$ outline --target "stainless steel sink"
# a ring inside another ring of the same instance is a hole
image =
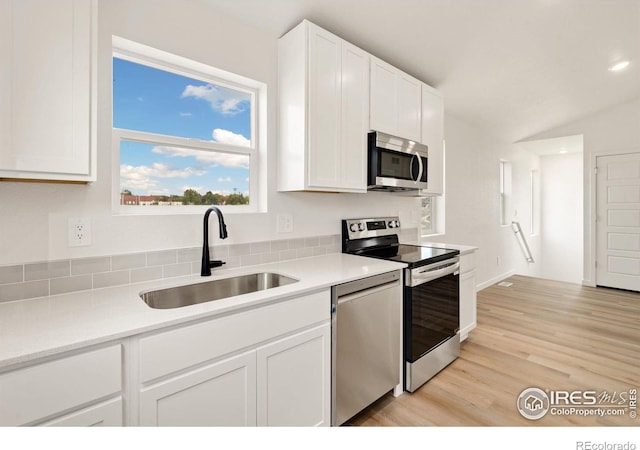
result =
[[[269,289],[294,283],[299,280],[275,273],[263,272],[221,279],[200,283],[143,292],[139,295],[150,307],[158,309],[166,309],[177,308],[231,297],[248,293]]]

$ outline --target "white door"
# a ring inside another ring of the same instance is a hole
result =
[[[372,130],[380,131],[395,135],[398,135],[398,86],[397,81],[398,71],[392,66],[372,56],[370,71],[370,126]]]
[[[91,111],[91,70],[92,2],[80,0],[16,0],[2,2],[2,24],[0,52],[3,67],[0,71],[0,93],[3,104],[0,108],[0,117],[5,121],[10,117],[11,133],[9,138],[5,123],[0,128],[0,171],[5,171],[4,176],[25,178],[66,179],[85,180],[91,169],[90,151]]]
[[[256,356],[255,351],[251,351],[181,375],[142,390],[140,396],[140,425],[145,426],[256,426]]]
[[[640,291],[640,153],[597,157],[597,203],[596,207],[597,223],[596,285],[602,286]]]
[[[367,53],[346,42],[342,42],[342,112],[341,135],[341,187],[366,193],[367,183],[366,173],[367,157],[367,134],[369,130],[369,57]]]
[[[418,80],[404,73],[399,73],[397,78],[398,106],[398,129],[397,134],[401,137],[419,142],[421,141],[421,103],[422,83]]]
[[[309,129],[309,161],[308,166],[310,186],[332,188],[340,185],[340,148],[341,94],[341,40],[334,35],[320,28],[309,24],[309,49],[310,53],[309,62],[309,123],[313,124]]]
[[[258,426],[330,426],[331,372],[331,334],[330,323],[320,326],[288,337],[259,348],[257,352],[257,408]]]

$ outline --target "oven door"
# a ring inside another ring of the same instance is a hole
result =
[[[412,363],[457,334],[459,330],[459,258],[455,257],[429,265],[406,271],[404,303],[404,319],[405,339],[404,344],[405,362]]]

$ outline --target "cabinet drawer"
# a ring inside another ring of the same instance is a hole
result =
[[[57,427],[84,427],[109,426],[113,427],[118,426],[123,426],[123,401],[121,396],[117,398],[95,405],[55,419],[51,421],[40,424],[40,426]]]
[[[460,255],[460,269],[461,273],[465,273],[474,270],[476,267],[476,252],[475,251]]]
[[[63,358],[17,370],[0,375],[0,425],[14,426],[32,423],[52,415],[116,393],[121,391],[122,370],[121,365],[121,345],[115,345],[110,347]]]
[[[326,290],[303,297],[284,301],[278,303],[188,326],[143,338],[140,342],[140,381],[144,383],[162,376],[230,353],[330,318],[330,291]]]

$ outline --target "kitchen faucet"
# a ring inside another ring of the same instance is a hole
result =
[[[218,218],[220,238],[225,239],[228,237],[226,227],[224,220],[223,215],[219,208],[212,206],[205,211],[204,219],[203,236],[204,238],[202,255],[201,276],[211,276],[211,268],[218,267],[226,263],[224,261],[218,260],[210,260],[208,236],[208,224],[209,216],[212,211],[215,212]]]

